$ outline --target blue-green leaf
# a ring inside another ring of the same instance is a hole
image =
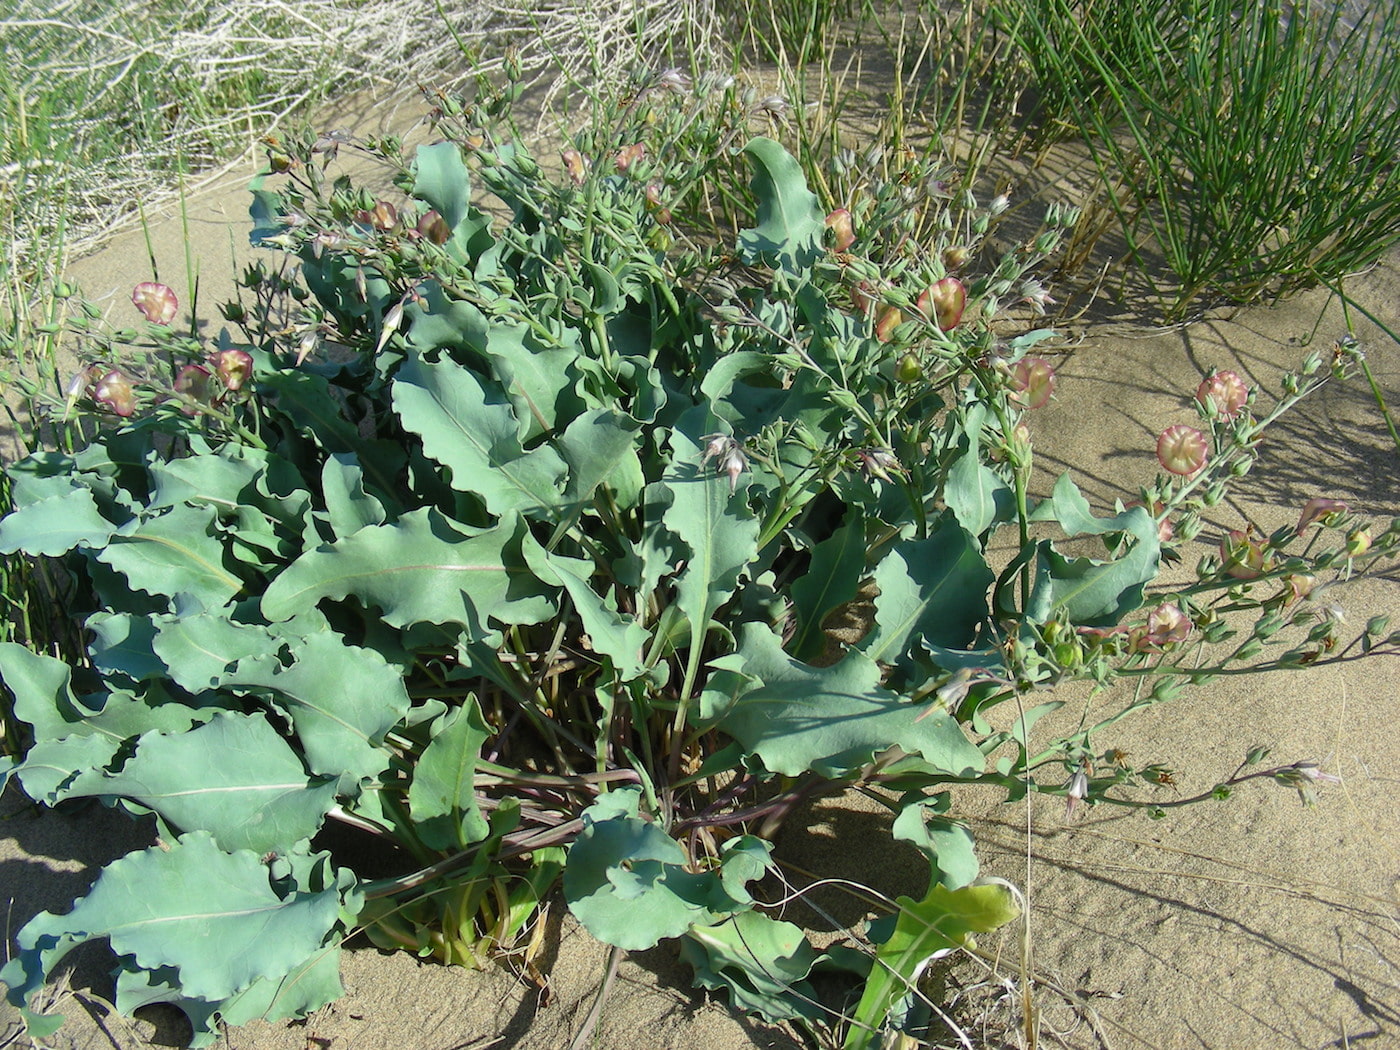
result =
[[[225,566],[225,549],[214,533],[215,510],[211,507],[182,504],[155,516],[132,521],[113,534],[106,547],[96,557],[125,576],[132,588],[153,595],[172,597],[183,594],[193,597],[208,609],[219,609],[243,589],[242,581]]]
[[[341,892],[338,885],[319,890],[274,888],[268,868],[256,852],[222,852],[208,833],[194,831],[174,843],[130,854],[105,868],[89,893],[63,917],[42,911],[16,937],[21,952],[0,971],[11,1004],[22,1007],[73,946],[106,936],[116,954],[132,956],[142,968],[173,967],[185,995],[212,1001],[226,999],[263,978],[281,979],[320,949],[340,916]]]
[[[0,520],[0,553],[11,554],[21,550],[30,555],[56,556],[78,547],[98,549],[106,545],[118,528],[102,516],[90,491],[84,487],[74,487],[63,495],[49,497],[23,507]]]
[[[757,227],[741,232],[738,243],[742,258],[749,264],[759,262],[795,274],[809,267],[822,251],[823,217],[817,197],[808,188],[800,165],[780,144],[771,139],[759,137],[750,141],[743,151],[753,163],[754,174],[752,188],[757,201]]]
[[[434,735],[415,765],[408,796],[409,808],[418,837],[431,849],[455,850],[485,838],[490,830],[475,800],[474,773],[484,743],[493,731],[486,723],[475,698],[469,696],[463,705],[445,714],[434,727]]]
[[[911,755],[918,754],[933,768],[959,776],[980,772],[985,759],[947,712],[920,710],[879,685],[882,671],[863,652],[853,651],[831,667],[816,668],[792,659],[782,649],[781,640],[767,625],[744,624],[738,650],[743,660],[743,672],[753,683],[725,712],[717,724],[774,772],[793,776],[810,769],[826,777],[838,777],[869,763],[876,755],[896,745]]]
[[[790,594],[798,625],[790,645],[792,652],[800,659],[813,659],[822,652],[825,642],[822,626],[823,620],[832,610],[854,598],[865,569],[865,538],[864,521],[858,520],[842,527],[813,549],[808,570],[790,586]]]
[[[546,589],[528,569],[520,552],[520,534],[524,524],[513,517],[486,531],[469,530],[450,521],[433,508],[421,508],[387,525],[368,527],[332,545],[302,555],[275,579],[262,597],[261,610],[270,621],[285,620],[327,598],[340,600],[353,595],[367,606],[378,606],[386,623],[399,627],[423,622],[483,627],[489,617],[503,624],[539,623],[553,613]]]
[[[395,374],[392,402],[406,429],[421,436],[425,453],[451,470],[451,483],[457,489],[479,495],[493,514],[500,516],[515,511],[545,517],[557,516],[567,466],[554,449],[546,445],[528,452],[519,444],[517,416],[511,406],[492,400],[473,372],[448,360],[432,364],[412,355]]]
[[[140,738],[134,754],[119,771],[68,795],[96,795],[129,798],[155,811],[180,831],[208,830],[223,851],[286,852],[315,834],[335,800],[335,782],[310,780],[300,760],[262,714],[249,715],[221,713],[203,726],[177,734],[150,733]]]

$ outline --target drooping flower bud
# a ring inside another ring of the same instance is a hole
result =
[[[1204,467],[1209,451],[1209,441],[1199,429],[1178,424],[1164,430],[1157,441],[1156,454],[1160,465],[1168,472],[1182,476],[1192,476]]]
[[[131,298],[134,305],[150,323],[168,325],[175,316],[178,309],[178,300],[172,289],[165,285],[157,282],[143,282],[134,287]]]
[[[966,304],[966,288],[959,279],[949,276],[937,281],[923,292],[916,301],[916,307],[926,317],[930,318],[944,332],[951,331],[960,323]]]
[[[92,394],[93,399],[117,415],[124,418],[132,416],[135,408],[135,395],[129,379],[122,371],[114,369],[107,372],[102,376],[93,389]]]
[[[851,214],[847,208],[839,208],[829,213],[825,220],[825,226],[833,232],[832,250],[838,253],[847,251],[856,240]]]
[[[1036,357],[1023,359],[1016,364],[1012,373],[1012,384],[1016,392],[1012,399],[1019,406],[1032,410],[1041,408],[1048,403],[1055,389],[1056,379],[1053,366],[1043,358]]]
[[[254,363],[250,353],[234,347],[216,352],[209,360],[227,390],[235,392],[241,389],[251,375]]]
[[[727,474],[729,478],[731,494],[736,491],[739,478],[748,467],[748,461],[739,442],[731,436],[720,434],[714,434],[704,437],[705,447],[702,456],[702,466],[714,458],[718,472]]]
[[[1348,506],[1346,502],[1332,499],[1317,497],[1307,501],[1304,507],[1294,531],[1297,535],[1301,535],[1311,524],[1322,520],[1326,525],[1331,520],[1333,515],[1340,515],[1346,513]]]
[[[1201,382],[1196,391],[1195,398],[1200,404],[1207,407],[1214,406],[1214,410],[1221,417],[1228,420],[1236,418],[1248,402],[1249,390],[1243,379],[1234,371],[1216,371]]]
[[[891,472],[902,473],[904,469],[894,454],[884,449],[868,448],[859,450],[855,453],[861,464],[863,472],[869,477],[877,478],[887,483],[892,483]]]

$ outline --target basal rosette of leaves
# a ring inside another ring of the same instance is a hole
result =
[[[36,454],[10,468],[16,511],[0,522],[0,550],[59,559],[90,591],[88,661],[77,667],[15,645],[0,646],[0,673],[33,740],[7,774],[39,803],[90,797],[155,820],[158,843],[110,864],[68,914],[35,916],[1,977],[22,1009],[73,945],[105,936],[118,957],[117,1006],[172,1002],[191,1018],[196,1046],[214,1040],[217,1023],[301,1016],[339,995],[338,950],[361,927],[374,943],[475,966],[516,943],[554,887],[594,937],[628,951],[677,937],[701,984],[768,1018],[829,1023],[805,982],[816,966],[851,965],[764,910],[762,881],[776,864],[762,831],[806,799],[858,785],[883,789],[895,830],[929,858],[929,891],[873,930],[846,1046],[864,1047],[890,1015],[906,1018],[913,981],[928,959],[1016,916],[1008,888],[984,883],[948,787],[977,780],[1085,798],[1128,778],[1061,783],[1086,760],[1092,729],[1037,756],[1025,744],[1039,705],[1015,732],[994,732],[985,714],[1007,699],[1075,677],[1156,681],[1163,700],[1183,679],[1190,625],[1221,622],[1212,601],[1282,615],[1273,590],[1303,572],[1281,535],[1244,579],[1237,550],[1173,596],[1179,620],[1159,609],[1163,522],[1236,471],[1256,432],[1201,403],[1217,455],[1193,477],[1159,482],[1145,505],[1096,517],[1068,477],[1034,501],[1022,407],[1049,397],[1048,364],[1016,367],[1045,332],[999,339],[991,302],[1053,246],[1053,236],[966,284],[947,268],[946,246],[830,240],[827,219],[796,161],[774,140],[756,136],[738,151],[752,171],[752,218],[733,244],[692,242],[656,189],[701,186],[701,173],[640,118],[551,173],[485,121],[403,158],[397,145],[329,137],[278,146],[279,187],[255,189],[253,243],[293,256],[298,277],[247,274],[254,301],[224,308],[232,324],[210,347],[157,324],[94,345],[102,364],[69,394],[104,424],[81,452]],[[316,838],[331,821],[365,833],[399,873],[370,879]],[[397,187],[362,188],[329,173],[339,148],[377,156]],[[1395,549],[1395,528],[1326,563],[1350,571]],[[839,639],[825,629],[833,614],[856,611],[860,629]],[[1102,542],[1098,559],[1060,552],[1071,536]],[[1009,536],[1018,553],[993,562],[988,546]],[[26,1013],[32,1033],[53,1030],[56,1019]]]

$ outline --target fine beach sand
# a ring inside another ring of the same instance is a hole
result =
[[[1274,763],[1316,760],[1345,783],[1324,786],[1318,806],[1306,809],[1292,791],[1261,781],[1243,785],[1231,801],[1170,810],[1156,822],[1140,811],[1098,806],[1067,822],[1063,800],[1046,797],[1006,806],[992,790],[965,790],[955,800],[972,827],[985,873],[1006,878],[1030,893],[1031,972],[1042,1011],[1041,1046],[1240,1049],[1400,1046],[1400,663],[1385,656],[1304,673],[1225,678],[1120,724],[1095,742],[1179,771],[1179,784],[1150,797],[1163,801],[1203,791],[1232,772],[1252,745],[1270,744]],[[1155,437],[1165,426],[1194,419],[1189,396],[1210,368],[1232,368],[1269,394],[1281,369],[1298,364],[1308,340],[1324,350],[1346,330],[1340,308],[1323,291],[1167,332],[1121,322],[1084,327],[1082,340],[1060,364],[1056,399],[1029,420],[1047,488],[1054,473],[1070,469],[1099,514],[1153,478]],[[358,947],[343,956],[347,996],[300,1025],[252,1025],[228,1032],[226,1046],[243,1050],[429,1050],[566,1047],[588,1013],[606,969],[606,951],[578,929],[556,901],[546,919],[547,996],[504,964],[480,973]],[[1333,496],[1381,524],[1400,512],[1400,462],[1363,380],[1330,385],[1270,432],[1255,470],[1215,512],[1188,564],[1225,530],[1253,521],[1266,532],[1294,521],[1307,498]],[[106,861],[151,843],[146,828],[98,807],[39,815],[12,790],[0,810],[0,894],[10,935],[40,909],[65,909]],[[796,1048],[806,1045],[798,1033],[734,1016],[690,987],[688,972],[665,945],[622,961],[590,1045],[600,1048]],[[251,159],[149,227],[160,279],[184,295],[187,227],[204,317],[227,297],[237,261],[249,259],[246,187],[256,163]],[[888,894],[922,892],[919,869],[872,813],[849,800],[834,800],[797,814],[777,836],[777,857],[809,872],[866,883]],[[85,1048],[178,1045],[182,1026],[163,1015],[131,1022],[103,1012],[96,998],[110,994],[102,950],[76,952],[71,995],[57,1006],[71,1021],[47,1045]],[[71,267],[69,277],[125,323],[131,286],[153,278],[145,234],[137,230]],[[978,995],[987,1030],[969,1030],[975,1045],[1002,1046],[997,979],[1021,980],[1014,933],[982,944],[1004,955]],[[1399,256],[1347,285],[1349,294],[1393,328],[1400,327]],[[1400,609],[1400,587],[1393,573],[1329,594],[1358,631],[1370,615]],[[1400,347],[1358,315],[1355,330],[1390,403],[1400,405]],[[1110,712],[1115,698],[1065,691],[1065,707],[1035,728],[1031,743]],[[835,920],[858,924],[866,908],[849,894],[826,888],[815,899]],[[820,929],[824,919],[795,905],[787,916]],[[17,1028],[7,1005],[0,1014],[0,1046]],[[1005,704],[999,727],[1015,717]]]

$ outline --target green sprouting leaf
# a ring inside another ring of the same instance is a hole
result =
[[[809,769],[828,777],[838,777],[869,763],[875,755],[896,745],[911,755],[920,755],[934,769],[956,775],[971,775],[983,769],[984,758],[946,711],[921,711],[880,686],[881,670],[864,652],[852,651],[832,667],[818,668],[794,660],[783,651],[780,637],[765,625],[749,623],[743,626],[738,651],[743,659],[743,673],[753,679],[753,687],[740,695],[716,724],[762,760],[767,769],[783,775],[797,775]]]
[[[547,444],[526,453],[518,439],[518,421],[512,407],[491,399],[473,372],[448,360],[433,364],[411,355],[394,376],[393,403],[406,429],[423,437],[423,452],[451,470],[451,483],[459,490],[478,494],[492,513],[499,516],[515,511],[546,518],[557,516],[567,466],[556,451]]]
[[[120,797],[134,800],[154,811],[180,831],[208,831],[224,851],[287,852],[315,834],[335,800],[336,782],[309,779],[299,757],[260,713],[251,715],[220,713],[203,726],[176,734],[150,733],[139,738],[134,755],[115,774],[66,794]]]
[[[855,597],[861,578],[864,574],[866,557],[864,521],[857,521],[843,526],[813,549],[808,570],[790,586],[790,593],[798,624],[790,645],[794,655],[803,660],[813,659],[822,652],[825,642],[822,627],[823,620],[834,609]]]
[[[928,857],[934,871],[936,881],[950,889],[956,889],[969,884],[979,875],[979,864],[975,854],[972,836],[966,826],[946,816],[951,804],[951,796],[946,792],[941,792],[928,800],[918,793],[907,799],[893,825],[893,837],[911,843]]]
[[[253,851],[222,852],[206,832],[192,832],[171,844],[133,853],[106,866],[87,896],[62,917],[43,911],[22,928],[16,938],[21,952],[0,971],[11,1004],[23,1007],[69,950],[87,941],[107,936],[115,953],[132,957],[145,969],[175,968],[183,994],[211,1001],[226,1000],[262,978],[282,979],[320,950],[339,919],[343,887],[334,885],[321,889],[274,887],[268,868]]]
[[[972,945],[972,933],[989,932],[1015,920],[1021,914],[1011,890],[1003,884],[993,883],[952,889],[936,883],[921,902],[904,896],[897,899],[900,910],[889,936],[878,946],[876,959],[843,1045],[843,1050],[865,1050],[879,1032],[895,1003],[914,990],[918,974],[936,953]]]
[[[353,596],[367,606],[378,606],[386,623],[400,628],[415,623],[458,624],[484,627],[488,617],[504,625],[540,623],[555,611],[547,590],[529,570],[519,549],[523,523],[513,516],[489,530],[471,530],[452,521],[433,508],[421,508],[388,525],[368,527],[332,545],[302,555],[275,579],[261,599],[262,613],[271,621],[280,621],[313,607],[323,598],[342,599]]]
[[[610,659],[620,681],[630,681],[648,672],[642,655],[651,635],[634,619],[621,614],[610,596],[599,596],[590,582],[595,567],[589,562],[550,554],[527,534],[522,548],[531,570],[544,582],[565,588],[581,620],[593,651]]]
[[[74,487],[62,496],[52,496],[27,505],[0,520],[0,553],[9,555],[21,550],[30,555],[56,556],[78,547],[97,549],[104,547],[118,528],[101,515],[91,492],[86,487]]]
[[[434,727],[434,735],[415,765],[408,796],[409,809],[418,837],[431,849],[454,850],[484,839],[490,830],[475,801],[474,772],[483,745],[493,731],[485,721],[475,697],[468,697],[465,703],[441,717]]]
[[[750,265],[758,262],[796,274],[809,267],[822,251],[823,217],[817,197],[808,188],[800,164],[775,140],[760,137],[750,141],[743,151],[753,163],[754,173],[752,188],[757,201],[757,227],[740,232],[738,244],[742,259]]]
[[[876,602],[875,627],[861,647],[870,660],[888,663],[902,662],[910,648],[922,641],[951,649],[966,648],[975,636],[977,626],[987,615],[986,594],[995,577],[976,544],[964,529],[945,518],[925,541],[906,540],[896,544],[875,569],[874,580],[880,592]]]
[[[718,422],[705,406],[695,406],[684,415],[671,435],[672,458],[662,485],[670,492],[670,503],[662,518],[664,526],[690,548],[690,556],[676,580],[677,605],[691,623],[694,646],[706,635],[713,615],[732,594],[744,567],[756,556],[759,525],[741,492],[731,492],[729,478],[715,473],[701,463],[703,436]]]
[[[230,680],[230,670],[239,660],[272,655],[282,642],[265,627],[239,623],[223,613],[200,613],[192,615],[169,615],[154,618],[155,632],[151,648],[173,681],[192,692],[215,688]]]
[[[815,1021],[825,1016],[826,1011],[805,979],[820,958],[798,926],[753,911],[738,913],[719,925],[693,927],[679,940],[681,958],[695,969],[695,984],[710,990],[728,990],[732,1007],[745,1013],[756,1013],[772,1024],[800,1017]]]
[[[333,631],[311,635],[293,647],[294,663],[285,669],[275,654],[241,661],[226,678],[226,688],[257,687],[274,691],[273,703],[292,721],[309,769],[316,774],[337,778],[344,776],[357,780],[376,777],[388,767],[391,755],[384,745],[384,735],[406,715],[410,704],[401,673],[374,650],[347,644]]]
[[[1160,565],[1160,544],[1156,522],[1144,508],[1138,506],[1108,518],[1094,518],[1088,504],[1068,475],[1061,475],[1052,493],[1053,515],[1070,536],[1123,532],[1134,540],[1123,555],[1106,561],[1084,558],[1069,558],[1059,553],[1048,539],[1038,544],[1035,582],[1029,607],[1049,608],[1049,615],[1061,615],[1071,623],[1086,626],[1111,626],[1142,603],[1145,586],[1156,578]]]
[[[172,597],[183,594],[193,597],[208,609],[218,609],[243,590],[242,581],[225,567],[225,549],[214,533],[215,512],[211,506],[196,507],[187,504],[174,507],[158,515],[132,521],[113,534],[106,547],[96,557],[125,576],[132,588],[152,595]]]

